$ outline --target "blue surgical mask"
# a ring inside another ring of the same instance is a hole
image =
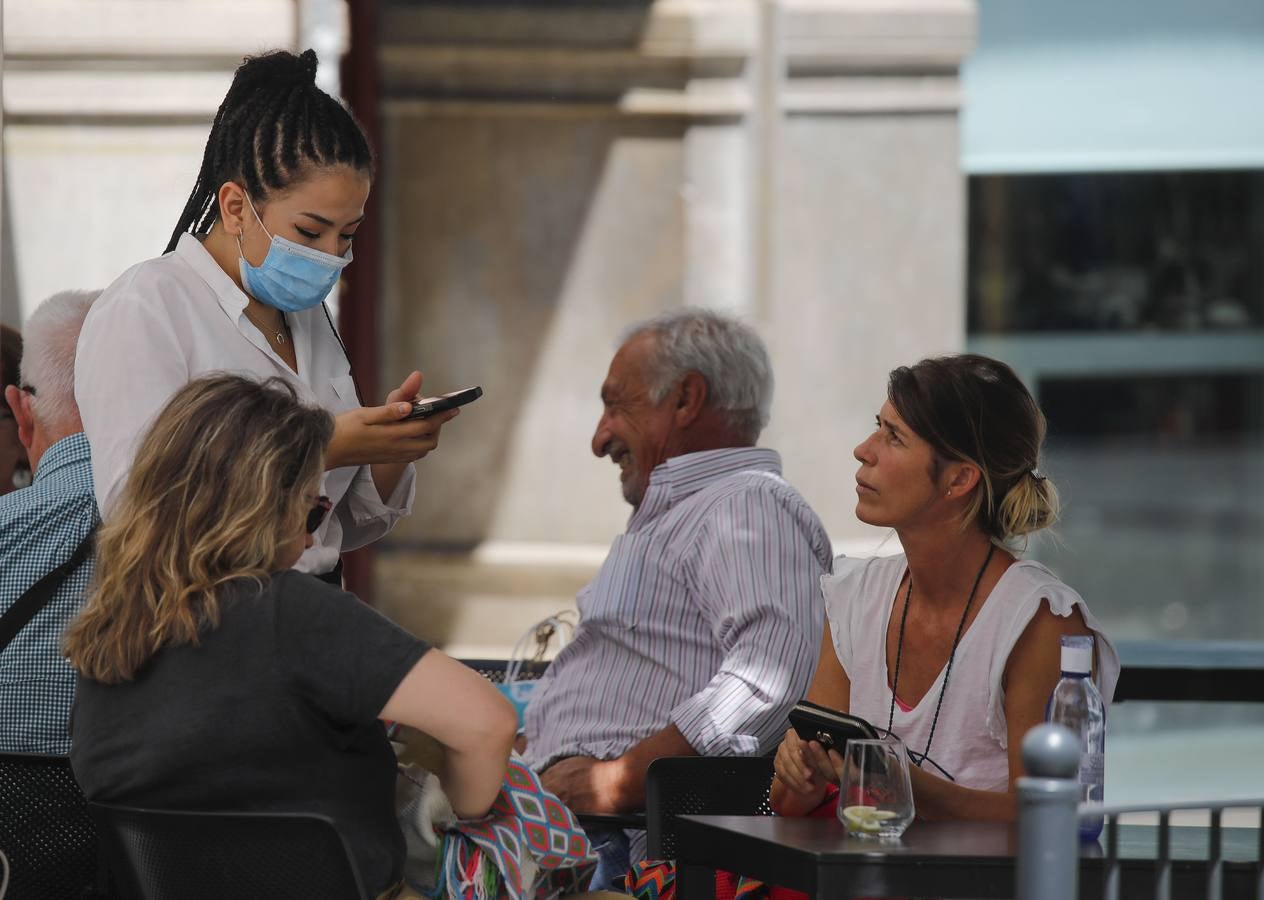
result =
[[[256,299],[283,312],[296,312],[312,308],[320,304],[336,284],[342,270],[353,258],[350,247],[344,256],[335,256],[271,234],[266,229],[247,194],[248,203],[261,227],[271,240],[271,246],[262,264],[256,267],[248,262],[241,251],[240,234],[237,238],[239,249],[239,266],[242,283],[248,293]]]

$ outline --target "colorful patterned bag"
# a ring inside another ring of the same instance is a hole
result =
[[[506,897],[516,900],[552,900],[562,895],[586,890],[596,867],[596,856],[586,835],[572,813],[554,794],[544,789],[536,773],[515,755],[511,760],[501,791],[486,818],[476,821],[454,823],[444,832],[434,896],[462,900],[494,900]]]
[[[673,860],[647,860],[634,863],[625,878],[625,891],[637,900],[676,900],[676,866]],[[761,882],[722,871],[717,871],[714,898],[718,900],[769,900],[769,887]]]

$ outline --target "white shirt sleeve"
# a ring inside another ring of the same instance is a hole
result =
[[[821,576],[820,585],[825,611],[826,623],[838,661],[849,678],[854,670],[852,638],[853,630],[852,615],[856,589],[863,577],[868,560],[861,558],[851,558],[841,555],[834,559],[832,571]]]
[[[160,305],[135,302],[131,279],[126,279],[100,298],[89,313],[79,337],[75,366],[75,397],[91,449],[95,495],[103,516],[119,493],[129,471],[140,440],[156,413],[190,377],[187,357],[172,322]]]
[[[388,533],[399,519],[411,514],[415,496],[416,474],[414,464],[409,462],[391,495],[383,502],[372,476],[371,467],[366,465],[359,468],[343,500],[336,508],[335,512],[342,527],[342,551],[350,551],[371,543]]]
[[[323,310],[308,310],[289,317],[302,375],[274,354],[241,313],[248,299],[195,239],[186,235],[172,254],[138,264],[113,283],[94,304],[81,333],[76,357],[75,394],[92,452],[95,494],[104,514],[120,495],[141,439],[158,412],[189,380],[215,372],[231,372],[253,378],[281,377],[293,386],[303,402],[321,406],[335,416],[359,405],[342,347],[328,328]],[[386,534],[400,517],[410,513],[415,489],[415,473],[410,465],[386,502],[379,496],[369,466],[336,468],[326,474],[324,489],[336,508],[296,566],[303,571],[326,572],[335,567],[340,550],[363,546]]]
[[[1004,674],[1012,652],[1043,604],[1047,603],[1052,614],[1066,619],[1078,608],[1085,623],[1093,633],[1095,654],[1094,680],[1106,705],[1110,705],[1122,666],[1116,648],[1079,594],[1045,567],[1032,561],[1020,561],[1014,565],[1027,577],[1011,582],[1017,585],[1017,593],[1004,598],[1004,609],[1008,611],[1007,621],[998,634],[989,671],[990,695],[988,699],[987,724],[989,733],[1003,749],[1008,747],[1008,729],[1005,706]]]

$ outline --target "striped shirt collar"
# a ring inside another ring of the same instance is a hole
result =
[[[33,484],[38,484],[46,479],[50,479],[58,472],[71,467],[77,467],[90,462],[90,453],[89,444],[85,433],[81,431],[60,439],[52,444],[42,455],[36,468]]]
[[[695,452],[670,458],[657,466],[651,473],[645,496],[629,521],[629,530],[634,530],[649,523],[686,498],[721,479],[742,471],[759,471],[781,476],[781,462],[779,454],[773,450],[755,447],[740,447]]]

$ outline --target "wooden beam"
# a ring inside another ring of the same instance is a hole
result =
[[[374,405],[382,402],[378,381],[378,305],[381,287],[381,242],[379,198],[386,187],[377,179],[366,206],[365,218],[357,232],[355,247],[356,261],[346,275],[339,311],[339,326],[364,403]],[[349,4],[349,50],[342,60],[341,80],[344,97],[364,129],[375,152],[382,153],[379,107],[380,95],[377,53],[378,0],[356,0]],[[370,604],[373,600],[373,560],[371,546],[344,555],[344,581],[348,589]]]

